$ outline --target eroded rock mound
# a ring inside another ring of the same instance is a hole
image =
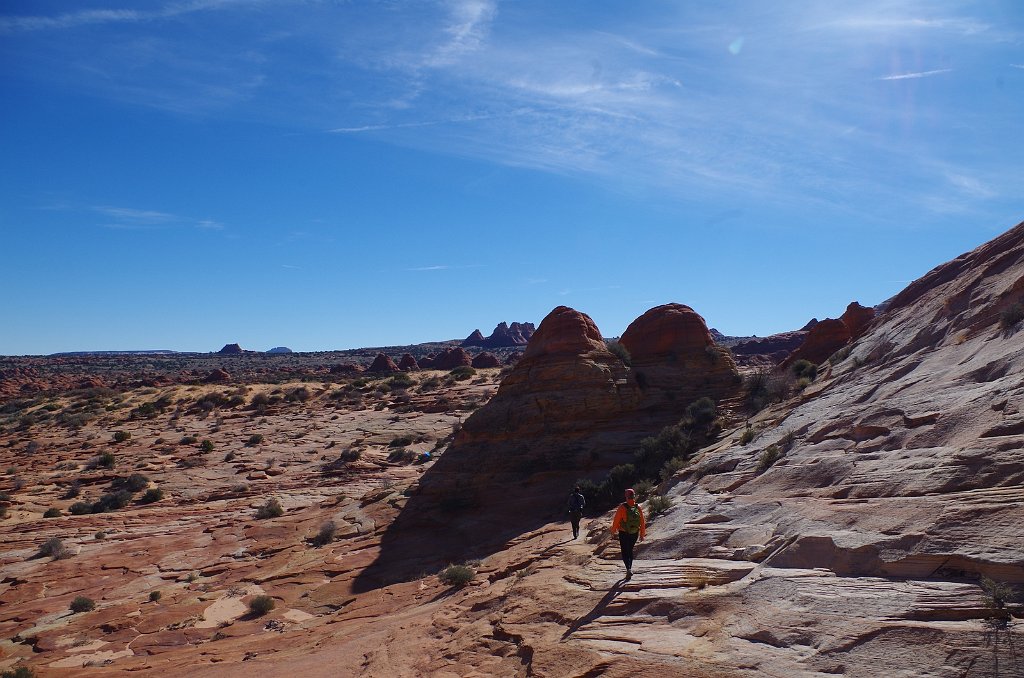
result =
[[[841,348],[850,342],[851,336],[849,328],[843,320],[826,318],[815,325],[808,333],[803,343],[787,357],[782,366],[788,366],[801,359],[807,360],[815,364],[820,364]]]
[[[488,352],[483,352],[472,358],[472,367],[477,368],[493,368],[500,367],[501,363],[497,356]]]
[[[231,377],[229,373],[223,369],[217,368],[208,373],[203,380],[205,383],[221,383],[230,381]]]
[[[398,367],[390,357],[383,353],[378,353],[378,354],[367,371],[372,372],[395,372],[400,371]]]
[[[853,301],[848,306],[841,319],[846,325],[850,331],[851,339],[855,340],[862,336],[875,316],[875,310],[870,307],[863,307],[857,301]]]
[[[400,370],[405,371],[415,370],[419,369],[419,365],[414,356],[406,352],[401,358],[397,366]]]
[[[432,359],[430,365],[433,369],[448,370],[463,366],[470,366],[473,360],[466,351],[460,347],[451,347],[443,351]]]

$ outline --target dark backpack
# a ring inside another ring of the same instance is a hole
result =
[[[622,505],[625,509],[625,516],[621,526],[622,531],[631,534],[635,534],[639,533],[642,519],[641,515],[641,511],[638,505],[634,504],[623,503]]]
[[[568,508],[570,512],[582,512],[585,506],[585,499],[582,494],[574,493],[570,496]]]

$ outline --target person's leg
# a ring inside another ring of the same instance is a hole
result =
[[[575,513],[570,514],[571,524],[572,524],[573,538],[578,538],[579,535],[580,523],[582,516],[580,513],[573,512]]]
[[[621,531],[619,535],[625,535],[625,539],[623,541],[620,536],[620,545],[623,549],[623,559],[627,569],[627,573],[631,575],[631,571],[634,558],[634,549],[638,538],[638,534],[627,534]]]

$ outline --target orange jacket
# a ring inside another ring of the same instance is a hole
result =
[[[620,504],[614,516],[611,528],[611,532],[613,536],[618,534],[621,526],[626,517],[626,511],[625,504]],[[637,506],[640,513],[640,521],[639,540],[644,539],[646,530],[646,519],[643,511],[641,507]],[[635,500],[631,500],[627,503],[636,504]]]

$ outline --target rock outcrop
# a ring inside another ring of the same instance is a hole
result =
[[[473,357],[472,362],[472,367],[477,368],[493,368],[500,367],[501,363],[497,356],[488,352],[483,352]]]
[[[350,374],[362,372],[362,367],[358,365],[350,363],[342,363],[340,364],[332,365],[329,370],[330,374]]]
[[[226,344],[223,348],[218,351],[219,354],[236,355],[244,353],[244,351],[237,342],[232,344]]]
[[[849,330],[852,340],[855,340],[864,334],[875,315],[875,310],[870,307],[863,307],[857,301],[853,301],[848,306],[846,310],[840,319],[846,324]]]
[[[451,347],[446,349],[432,359],[430,363],[430,368],[441,370],[450,370],[462,366],[470,366],[472,362],[470,355],[461,347]]]
[[[810,361],[815,364],[820,364],[841,348],[850,342],[851,334],[848,326],[840,319],[831,319],[827,318],[817,323],[808,333],[804,342],[783,361],[782,366],[786,367],[801,359]]]
[[[803,344],[808,333],[807,331],[799,330],[771,335],[766,337],[749,339],[737,343],[731,347],[733,353],[741,364],[750,359],[762,357],[773,364],[781,363],[791,353]]]
[[[404,353],[397,364],[398,369],[405,371],[415,370],[419,369],[419,365],[414,356],[409,353]]]
[[[501,321],[487,338],[483,337],[482,333],[477,329],[462,342],[462,346],[475,346],[489,348],[497,348],[521,346],[525,346],[535,331],[534,323],[522,323],[514,322],[510,324]]]
[[[218,368],[211,371],[204,377],[203,381],[207,383],[221,383],[230,381],[231,377],[229,373],[222,369]]]
[[[390,357],[383,353],[378,353],[373,362],[367,370],[369,372],[395,372],[400,371],[398,367]]]

